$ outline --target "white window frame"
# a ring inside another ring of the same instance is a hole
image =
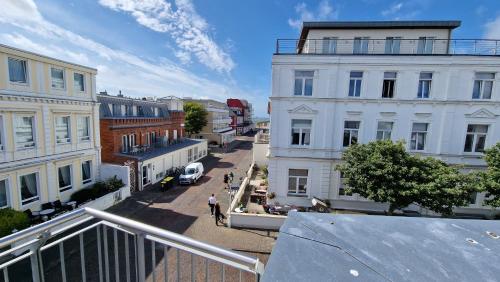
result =
[[[294,70],[294,71],[293,96],[308,97],[312,97],[314,93],[314,78],[316,74],[316,71],[312,70]],[[301,89],[300,94],[296,94],[295,87],[295,82],[297,79],[301,80]],[[306,82],[307,80],[311,80],[311,95],[306,95],[305,92],[306,86]],[[312,72],[312,76],[301,75],[297,75],[298,72]]]
[[[360,37],[354,37],[353,42],[353,54],[368,54],[369,47],[370,43],[370,37],[362,36]],[[359,50],[356,49],[357,47],[356,43],[359,42]],[[365,49],[366,47],[366,51]]]
[[[85,160],[81,162],[82,178],[82,185],[85,185],[93,182],[93,173],[92,160]],[[86,179],[83,179],[83,166],[85,163],[89,163],[90,169],[90,178]]]
[[[349,72],[348,94],[348,97],[351,98],[357,98],[361,97],[361,92],[363,87],[362,87],[364,71],[354,71],[354,70]],[[351,94],[351,89],[350,84],[351,86],[351,81],[354,81],[353,95],[349,95]],[[361,73],[361,77],[352,77],[353,72],[354,73]],[[356,90],[358,90],[358,88],[356,85],[359,80],[359,94],[360,95],[356,96]]]
[[[13,122],[14,138],[15,146],[16,150],[27,150],[36,148],[37,144],[37,139],[36,128],[37,122],[36,115],[35,113],[31,114],[16,114],[16,112],[13,116]],[[33,145],[28,147],[24,146],[21,147],[17,145],[20,144],[17,140],[16,133],[16,119],[18,118],[22,118],[24,117],[31,117],[32,119],[32,135],[33,141],[31,142],[21,142],[24,144],[33,143]]]
[[[74,181],[73,180],[73,166],[72,164],[68,164],[66,165],[62,165],[57,167],[57,182],[58,188],[59,193],[64,193],[68,191],[73,190],[74,187],[73,186]],[[60,182],[59,175],[59,170],[62,168],[66,167],[69,166],[70,180],[70,185],[65,186],[63,187],[59,187],[59,180]]]
[[[4,127],[5,129],[3,115],[0,115],[0,152],[4,150],[6,146],[5,142],[5,134]]]
[[[65,91],[67,87],[66,78],[66,72],[65,68],[62,67],[52,66],[50,68],[50,75],[51,81],[50,79],[51,89]],[[63,82],[63,86],[62,88],[56,87],[54,86],[53,81],[52,72],[53,68],[55,70],[61,70],[63,75],[63,79],[62,77]]]
[[[378,140],[392,140],[392,133],[394,130],[394,121],[384,120],[378,120],[377,123],[376,134],[375,139]],[[379,129],[379,124],[381,123],[391,123],[391,130],[383,130]],[[382,139],[378,139],[378,133],[381,132],[382,132]],[[387,134],[389,134],[389,138],[385,138]]]
[[[491,126],[490,124],[480,123],[476,123],[472,122],[466,124],[463,150],[464,154],[483,154],[485,149],[486,149],[487,145],[488,132],[490,131]],[[476,126],[478,125],[487,127],[487,132],[485,133],[471,132],[468,131],[468,127],[472,125]],[[484,136],[485,138],[484,146],[483,151],[476,151],[476,147],[477,141],[479,136]],[[465,151],[465,147],[467,136],[468,135],[473,135],[473,140],[472,144],[471,151]]]
[[[78,140],[81,141],[90,141],[91,139],[91,133],[90,120],[90,116],[78,116],[77,121],[77,128]],[[80,136],[80,126],[82,125],[82,121],[84,121],[87,123],[88,127],[88,135],[86,136]]]
[[[290,196],[307,197],[309,192],[309,175],[310,169],[298,168],[288,168],[288,172],[287,174],[288,178],[287,187],[287,195]],[[290,175],[290,170],[303,170],[307,171],[307,176],[304,176]],[[300,180],[301,179],[306,179],[305,189],[305,193],[303,193],[299,192]],[[295,192],[290,192],[290,178],[295,178],[296,183],[295,184]]]
[[[0,209],[8,208],[11,207],[10,190],[10,182],[8,177],[4,178],[0,178],[0,182],[3,181],[5,181],[5,185],[6,201],[6,205],[4,206],[0,206]]]
[[[10,54],[7,58],[6,65],[7,63],[7,70],[8,82],[15,85],[28,86],[29,86],[30,82],[30,81],[29,60],[27,59],[15,56],[10,56]],[[26,62],[25,63],[25,82],[19,82],[11,81],[10,79],[10,75],[9,66],[8,64],[9,58],[13,60],[22,61]]]
[[[390,37],[386,37],[385,42],[384,50],[384,54],[400,54],[401,43],[402,37],[400,36],[388,36]],[[397,50],[395,50],[395,49],[396,45],[397,47]],[[390,45],[387,44],[390,42]],[[398,42],[397,43],[397,45],[394,43]],[[388,51],[389,48],[389,53]]]
[[[311,146],[312,142],[312,138],[313,134],[312,135],[313,127],[313,119],[309,118],[292,118],[290,122],[290,145],[294,147],[307,147]],[[293,121],[295,120],[308,120],[312,123],[310,127],[294,127],[293,125]],[[309,129],[309,144],[304,144],[304,139],[303,141],[302,134],[304,129]],[[293,130],[298,128],[299,132],[299,144],[293,144]]]
[[[494,92],[496,72],[475,72],[474,77],[472,93],[472,99],[475,100],[491,100],[492,97]],[[484,86],[485,82],[490,82],[492,83],[490,96],[489,98],[485,98],[484,96],[484,92],[485,88]],[[479,97],[475,98],[474,95],[474,86],[476,82],[479,82],[480,86],[479,87]],[[489,79],[483,78],[477,78],[478,73],[479,74],[493,74],[493,78]]]
[[[77,72],[73,72],[73,87],[75,91],[75,92],[84,93],[86,89],[85,81],[86,77],[84,73]],[[75,79],[75,75],[81,75],[83,79],[82,82],[83,91],[77,88],[76,89]]]
[[[425,71],[423,71],[419,73],[419,80],[417,90],[417,98],[420,99],[427,99],[431,98],[432,86],[433,76],[433,72]],[[424,88],[422,85],[422,93],[420,93],[419,93],[421,88],[421,84],[425,84],[423,83],[427,82],[429,86],[428,93],[428,97],[425,97],[423,96],[424,92],[423,90]],[[422,78],[421,75],[423,74],[429,74],[432,76],[429,78]],[[420,94],[421,94],[423,95],[421,96]]]
[[[40,201],[40,172],[38,171],[35,171],[27,173],[18,176],[18,190],[21,207],[24,207],[37,202]],[[22,189],[21,183],[21,179],[24,175],[25,176],[31,174],[35,174],[37,189],[37,195],[34,197],[29,198],[24,200],[23,201],[22,196],[21,187]]]
[[[129,152],[130,148],[129,147],[129,135],[125,135],[127,134],[123,135],[122,134],[121,140],[122,138],[122,144],[121,149],[121,153],[125,153]]]
[[[342,140],[342,146],[343,148],[347,148],[352,145],[353,145],[352,140],[352,132],[356,131],[357,133],[357,143],[354,144],[360,144],[361,130],[361,120],[351,119],[347,120],[347,119],[343,121],[343,123]],[[346,122],[358,122],[358,127],[357,129],[353,128],[346,128]],[[344,135],[347,129],[348,132],[349,130],[349,143],[346,147],[344,144]]]
[[[410,125],[410,135],[409,142],[408,147],[409,145],[409,150],[413,152],[423,152],[427,151],[428,140],[430,133],[430,131],[431,123],[427,121],[412,121]],[[413,125],[419,123],[424,124],[428,124],[427,125],[426,131],[413,131]],[[418,149],[418,135],[420,134],[424,134],[425,132],[425,135],[423,149]],[[412,136],[414,132],[418,134],[416,136],[415,149],[412,148]]]
[[[384,74],[382,86],[382,90],[381,97],[383,99],[393,99],[396,97],[397,93],[397,84],[398,72],[396,71],[385,71]],[[393,81],[393,86],[392,97],[384,97],[384,87],[385,81]],[[389,73],[394,73],[396,77],[392,78],[388,78],[384,77]]]
[[[72,140],[71,139],[72,134],[71,131],[72,131],[71,124],[71,116],[69,115],[56,115],[54,121],[54,133],[56,144],[57,145],[61,145],[70,144]],[[59,139],[57,136],[57,119],[62,118],[63,118],[66,117],[68,118],[68,123],[67,127],[68,133],[68,137]],[[59,142],[62,141],[64,142]]]
[[[417,54],[432,54],[434,53],[435,41],[436,37],[432,37],[420,36],[417,42]],[[419,47],[421,43],[419,42],[422,42],[422,49],[421,51]],[[430,43],[431,45],[431,50],[427,50],[430,48],[428,48]]]

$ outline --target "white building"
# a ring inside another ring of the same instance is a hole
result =
[[[96,97],[95,83],[96,69],[90,68],[6,46],[0,44],[0,208],[9,207],[18,210],[40,210],[41,204],[58,200],[63,202],[68,201],[72,193],[90,185],[100,178],[100,169],[99,108]]]
[[[386,205],[370,202],[356,195],[346,195],[339,172],[334,170],[347,146],[356,142],[365,143],[378,139],[405,140],[409,152],[441,159],[451,164],[463,164],[466,169],[480,169],[486,167],[481,155],[484,149],[500,141],[499,117],[500,113],[500,55],[500,41],[450,40],[452,30],[461,24],[456,21],[399,21],[395,22],[304,22],[300,40],[278,40],[277,49],[272,61],[271,132],[269,171],[270,191],[277,194],[273,201],[310,207],[312,197],[330,200],[334,208],[377,210],[384,209]],[[484,195],[477,195],[469,207],[456,212],[482,213]]]

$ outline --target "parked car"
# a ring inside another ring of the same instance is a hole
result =
[[[182,184],[190,184],[195,183],[202,177],[204,172],[204,168],[202,163],[197,162],[195,163],[189,164],[185,169],[183,173],[180,175],[179,179],[179,183]]]

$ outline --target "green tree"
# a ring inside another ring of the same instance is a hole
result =
[[[460,206],[467,206],[471,197],[477,190],[477,186],[473,184],[478,183],[475,174],[467,174],[461,173],[457,167],[450,166],[440,160],[431,157],[419,160],[422,162],[421,168],[426,172],[422,173],[428,177],[420,185],[420,195],[416,201],[418,204],[435,212],[440,213],[445,216],[449,216],[453,214],[453,207]]]
[[[204,107],[200,104],[195,102],[188,102],[184,104],[185,120],[185,130],[189,135],[194,134],[201,132],[202,128],[207,125],[207,116],[208,114]]]
[[[405,149],[404,143],[400,142],[394,143],[388,140],[350,146],[343,154],[343,164],[337,166],[337,169],[342,173],[350,192],[356,193],[368,199],[378,202],[390,203],[388,214],[392,214],[394,210],[404,208],[417,200],[420,195],[420,184],[422,180],[427,178],[424,171],[420,168],[421,162],[416,158],[411,156]]]
[[[492,197],[485,200],[484,203],[485,205],[489,205],[493,207],[500,207],[500,142],[485,151],[485,160],[488,166],[487,171],[478,173],[480,180],[479,182],[482,189],[480,189],[487,193],[485,194]]]

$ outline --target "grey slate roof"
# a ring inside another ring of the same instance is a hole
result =
[[[500,281],[500,238],[488,233],[500,234],[500,221],[453,219],[350,215],[332,215],[328,214],[291,212],[281,229],[279,236],[263,275],[263,281]]]

